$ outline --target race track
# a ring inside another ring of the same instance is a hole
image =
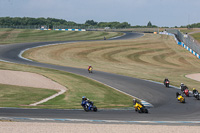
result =
[[[94,70],[95,74],[90,74],[84,69],[60,66],[41,63],[36,62],[23,59],[18,56],[21,52],[29,48],[33,48],[33,47],[46,45],[48,44],[63,43],[65,42],[44,42],[40,43],[31,43],[4,45],[0,46],[0,60],[22,64],[26,64],[28,65],[48,68],[70,72],[84,76],[93,79],[122,91],[131,95],[135,96],[152,104],[154,107],[149,109],[149,114],[140,114],[132,110],[100,110],[97,112],[85,112],[82,110],[66,110],[44,109],[27,109],[5,108],[0,108],[0,117],[13,118],[13,117],[24,118],[43,118],[66,119],[78,119],[101,120],[107,120],[130,121],[196,121],[200,120],[200,101],[198,101],[192,97],[186,98],[186,103],[182,104],[177,101],[175,94],[178,90],[172,87],[166,88],[161,84],[134,78],[125,76],[97,71]],[[130,39],[140,37],[144,34],[134,33],[127,33],[126,35],[115,39]]]

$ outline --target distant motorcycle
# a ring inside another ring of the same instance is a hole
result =
[[[176,95],[176,96],[179,102],[180,101],[181,103],[185,103],[185,99],[181,94],[177,92]]]
[[[186,95],[185,96],[189,97],[189,91],[190,90],[186,89],[182,92]]]
[[[167,79],[169,78],[165,78],[163,83],[164,83],[165,86],[169,88],[169,83],[171,82]]]
[[[189,90],[187,86],[182,83],[181,82],[180,88],[183,93],[184,95],[185,93],[185,96],[189,97]]]
[[[169,88],[169,84],[170,82],[169,81],[165,81],[164,84],[165,86]]]
[[[200,100],[200,95],[198,91],[197,90],[194,94],[193,92],[193,96],[198,100]]]
[[[185,103],[185,98],[183,96],[179,95],[178,97],[178,101],[182,102],[180,103]]]
[[[92,73],[92,68],[91,66],[88,70],[89,73]]]

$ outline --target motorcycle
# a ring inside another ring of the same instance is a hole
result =
[[[148,113],[148,109],[143,105],[139,103],[136,103],[134,106],[136,112],[141,113]]]
[[[198,100],[200,100],[200,95],[197,90],[194,94],[193,92],[193,96]]]
[[[189,97],[189,91],[190,90],[186,89],[182,92],[188,97]]]
[[[86,112],[91,111],[89,110],[96,112],[97,112],[97,107],[93,105],[93,102],[91,101],[86,101],[85,106],[83,107]]]
[[[164,85],[169,88],[169,84],[170,82],[169,81],[165,81]]]
[[[176,95],[176,96],[179,102],[180,101],[181,103],[185,103],[185,98],[177,92]]]
[[[88,70],[89,73],[92,73],[92,69],[91,66]]]

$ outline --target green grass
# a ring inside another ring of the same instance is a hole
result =
[[[130,40],[113,41],[99,42],[79,42],[71,44],[66,45],[52,46],[45,47],[32,49],[28,51],[24,54],[27,58],[46,63],[55,64],[65,66],[87,68],[88,65],[92,65],[95,70],[103,71],[123,75],[144,79],[152,80],[154,81],[163,82],[164,78],[168,77],[172,85],[179,86],[182,82],[185,84],[191,89],[194,87],[200,90],[199,86],[199,82],[191,79],[186,78],[185,75],[200,72],[200,60],[193,55],[189,52],[180,46],[176,44],[175,40],[170,36],[163,35],[145,34],[145,36],[141,38]]]
[[[94,101],[95,105],[99,108],[111,108],[132,107],[132,97],[123,94],[99,83],[95,81],[73,74],[61,71],[54,70],[42,68],[34,67],[23,65],[12,64],[8,63],[0,62],[0,69],[12,70],[19,71],[26,71],[40,74],[53,80],[63,85],[68,88],[67,92],[45,103],[39,105],[35,107],[25,106],[21,105],[27,105],[34,102],[39,101],[43,98],[45,98],[50,95],[57,92],[51,90],[34,88],[26,87],[13,86],[0,84],[0,107],[15,107],[38,108],[47,108],[74,109],[81,108],[80,104],[82,96],[87,96],[90,100]]]
[[[43,104],[36,106],[38,108],[81,108],[80,104],[82,96],[86,96],[93,101],[94,101],[97,107],[103,108],[126,107],[130,107],[132,102],[132,97],[128,96],[114,90],[113,89],[96,82],[83,77],[65,72],[48,69],[34,67],[23,65],[12,64],[8,63],[0,62],[0,69],[20,71],[24,71],[36,73],[40,74],[49,78],[63,85],[68,88],[66,93],[55,98]],[[47,31],[23,29],[0,29],[0,44],[20,43],[27,42],[34,42],[55,41],[78,40],[90,40],[103,39],[103,37],[109,38],[117,36],[122,35],[122,33],[110,32],[98,32],[92,31],[88,32],[60,31]],[[23,105],[27,105],[35,102],[47,97],[48,95],[56,92],[45,89],[34,88],[4,85],[0,84],[1,99],[0,100],[1,104],[0,106],[5,107],[25,107]],[[6,92],[6,89],[10,91]],[[6,101],[2,100],[6,98]],[[26,106],[30,108],[32,107]]]
[[[0,107],[23,107],[24,105],[28,105],[34,103],[39,101],[37,100],[41,100],[52,95],[56,93],[56,91],[54,90],[42,89],[38,88],[24,87],[10,85],[0,84]]]
[[[191,34],[192,37],[200,43],[200,33],[194,33],[196,34]]]
[[[109,38],[122,35],[124,33],[114,32],[107,32],[101,31],[103,32],[91,31],[87,31],[83,32],[77,31],[46,31],[40,30],[22,29],[0,29],[0,44],[4,44],[19,43],[32,42],[36,42],[55,41],[59,41],[78,40],[103,40],[104,36],[107,38]]]
[[[184,33],[188,33],[193,32],[193,33],[189,35],[191,36],[200,43],[200,31],[199,33],[200,29],[199,28],[195,28],[191,29],[184,28],[179,30]]]

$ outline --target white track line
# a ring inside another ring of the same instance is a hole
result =
[[[122,93],[137,99],[141,101],[142,104],[148,107],[153,107],[153,105],[137,97],[131,95],[118,89],[103,83],[94,79],[81,75],[82,76],[93,80],[107,86],[116,90]],[[35,48],[48,46],[53,45],[65,44],[67,43],[56,43],[54,44],[49,44],[41,46],[32,47],[32,48],[28,48],[20,52],[21,53],[17,56],[20,58],[25,59],[23,60],[33,61],[22,56],[24,52],[33,48]],[[69,43],[71,43],[70,41]]]
[[[48,101],[66,92],[66,90],[61,90],[61,91],[53,95],[42,100],[38,102],[31,104],[29,105],[32,106],[37,106],[37,105]]]

